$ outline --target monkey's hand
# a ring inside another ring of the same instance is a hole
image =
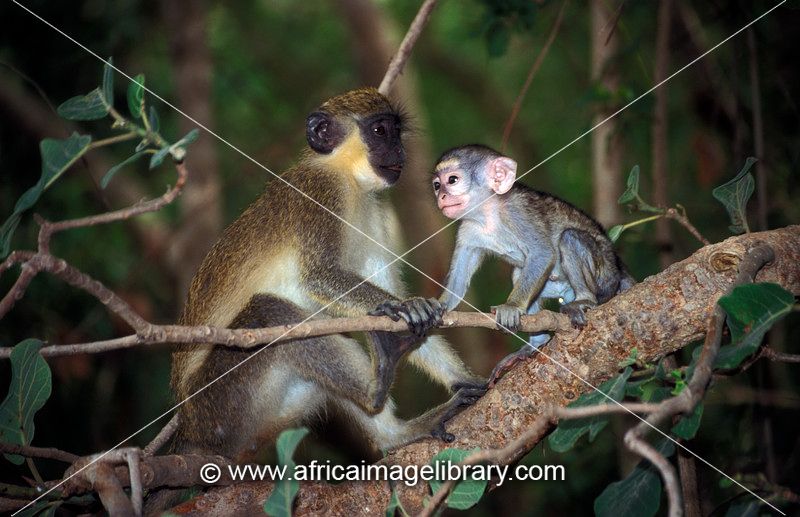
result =
[[[597,305],[585,300],[576,300],[569,303],[562,305],[560,309],[560,312],[567,315],[570,319],[571,323],[574,328],[583,328],[587,323],[585,310],[593,308]]]
[[[411,332],[419,338],[424,337],[430,329],[441,324],[444,312],[444,308],[438,299],[432,298],[427,299],[420,297],[415,297],[402,301],[388,300],[379,305],[376,309],[367,314],[374,316],[389,316],[392,320],[397,321],[401,318],[405,320]]]
[[[449,401],[441,406],[443,412],[431,432],[431,436],[438,438],[448,443],[455,441],[455,436],[451,433],[447,432],[444,424],[462,411],[468,407],[476,403],[487,391],[487,387],[485,383],[478,387],[470,387],[465,385],[456,391]]]
[[[502,305],[492,306],[491,309],[496,316],[496,320],[497,324],[509,330],[514,331],[519,327],[521,315],[525,313],[520,307],[503,303]]]

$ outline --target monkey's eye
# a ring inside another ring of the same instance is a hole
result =
[[[439,190],[441,185],[440,182],[436,181],[433,182],[433,187],[435,191],[437,191]]]
[[[458,182],[459,178],[457,176],[453,175],[453,176],[448,177],[448,184],[452,185]]]
[[[386,136],[386,128],[381,124],[374,126],[372,130],[377,136],[382,137]]]

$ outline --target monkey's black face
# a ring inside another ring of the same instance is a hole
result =
[[[402,126],[400,117],[392,112],[370,116],[359,123],[362,138],[369,151],[369,162],[379,176],[389,185],[394,184],[400,177],[405,160],[405,156],[401,136]]]

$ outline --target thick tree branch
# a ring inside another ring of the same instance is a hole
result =
[[[760,270],[754,280],[775,282],[796,295],[800,293],[800,225],[782,229],[733,237],[723,242],[700,249],[692,256],[641,282],[628,291],[590,312],[587,326],[579,332],[557,332],[541,353],[511,371],[475,405],[453,419],[448,425],[448,431],[456,435],[456,441],[449,445],[432,439],[413,443],[392,452],[382,461],[392,464],[428,464],[433,456],[445,448],[513,449],[516,440],[540,425],[550,426],[549,408],[565,406],[590,389],[581,378],[596,386],[617,374],[619,362],[629,355],[631,348],[636,347],[642,360],[652,362],[693,342],[704,335],[718,298],[734,283],[741,262],[749,250],[765,244],[775,251],[775,260]],[[388,483],[375,481],[331,485],[320,483],[302,484],[296,503],[296,515],[306,515],[325,512],[358,515],[379,512],[388,505],[391,493]],[[270,483],[249,484],[210,491],[181,507],[199,512],[233,512],[259,508],[273,488]],[[417,513],[424,508],[423,502],[429,495],[428,486],[421,484],[399,493],[406,511]],[[510,454],[506,463],[517,461],[539,442],[544,432]],[[249,501],[244,503],[239,499],[245,489]]]

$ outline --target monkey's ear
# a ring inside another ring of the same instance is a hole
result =
[[[488,164],[488,183],[490,188],[497,194],[504,194],[510,190],[516,178],[517,163],[513,159],[506,157],[496,157]]]
[[[329,154],[340,144],[342,139],[341,130],[336,122],[327,114],[323,112],[314,112],[307,117],[306,134],[308,143],[311,148],[318,153],[325,154]]]

